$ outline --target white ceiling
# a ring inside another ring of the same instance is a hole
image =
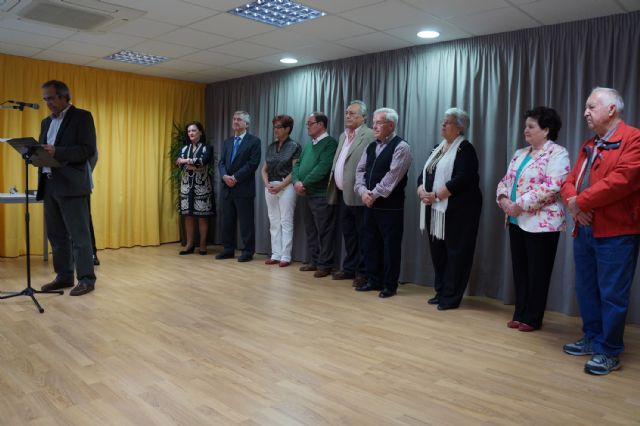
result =
[[[328,16],[282,29],[230,15],[225,12],[248,1],[239,0],[108,0],[112,3],[146,11],[145,16],[105,33],[84,32],[18,19],[14,15],[0,14],[0,53],[176,79],[207,83],[287,68],[278,61],[283,56],[293,56],[299,59],[297,66],[405,47],[540,26],[640,10],[640,0],[303,0],[299,2],[326,12]],[[101,59],[122,49],[170,57],[169,62],[147,67]],[[415,34],[422,29],[436,29],[442,34],[437,40],[419,40]]]

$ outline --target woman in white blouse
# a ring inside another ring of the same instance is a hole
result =
[[[564,210],[559,198],[559,191],[570,169],[568,151],[554,142],[562,125],[560,117],[554,109],[545,107],[537,107],[526,112],[524,136],[528,146],[516,151],[510,163],[506,174],[498,184],[496,201],[505,214],[505,221],[509,229],[512,264],[516,300],[513,318],[506,326],[525,332],[536,330],[541,327],[560,233],[566,226]]]

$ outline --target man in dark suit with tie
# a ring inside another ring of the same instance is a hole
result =
[[[42,286],[43,291],[56,290],[74,286],[74,261],[78,284],[68,293],[73,296],[83,295],[94,290],[96,278],[94,272],[90,225],[89,197],[91,193],[91,184],[89,160],[96,153],[96,131],[91,113],[71,105],[69,88],[61,81],[52,80],[42,84],[43,98],[52,114],[42,121],[39,141],[47,152],[63,165],[53,168],[44,167],[39,170],[38,200],[44,200],[44,212],[48,236],[52,247],[54,267],[56,278],[51,282]]]
[[[261,140],[247,132],[251,119],[249,114],[244,111],[236,111],[233,116],[232,127],[234,131],[234,135],[223,142],[222,151],[218,167],[223,181],[222,191],[223,235],[224,250],[216,256],[216,259],[224,259],[233,258],[236,245],[236,223],[239,222],[241,238],[243,246],[241,255],[238,259],[239,262],[246,262],[252,260],[255,248],[254,204],[255,194],[255,172],[260,162],[261,156]]]

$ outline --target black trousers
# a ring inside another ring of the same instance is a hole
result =
[[[541,326],[545,310],[550,280],[554,264],[560,232],[550,232],[532,233],[522,230],[519,226],[509,223],[509,230],[512,266],[516,300],[513,320],[525,323],[537,329]]]
[[[400,272],[402,241],[404,222],[404,210],[383,210],[364,208],[363,215],[363,232],[362,239],[368,283],[372,286],[382,289],[393,291],[397,289]]]
[[[242,254],[251,255],[255,254],[255,235],[254,212],[254,197],[225,197],[222,203],[223,224],[222,241],[223,239],[224,252],[233,252],[236,248],[237,223],[239,223],[242,246]]]
[[[429,241],[433,266],[435,271],[435,280],[434,287],[441,306],[449,308],[457,308],[461,302],[469,280],[474,254],[481,210],[481,205],[472,205],[452,211],[447,210],[445,218],[445,240],[437,240],[430,236]],[[430,227],[430,209],[427,213],[427,227]]]
[[[362,231],[363,206],[349,206],[345,204],[342,195],[342,191],[339,191],[340,205],[340,223],[345,245],[345,255],[342,265],[342,270],[348,273],[352,273],[358,276],[366,276],[364,257],[361,241]]]
[[[306,263],[316,266],[321,270],[331,270],[334,264],[335,240],[334,241],[335,221],[335,206],[328,204],[326,196],[319,197],[303,197],[302,206],[303,210],[305,230],[307,241],[308,250]]]
[[[90,234],[91,240],[93,257],[97,255],[97,250],[95,236],[94,228],[92,219],[91,210],[91,201],[90,203],[91,196],[88,196],[87,199],[88,201],[90,230]]]
[[[66,283],[72,283],[74,279],[74,266],[78,282],[95,285],[96,277],[94,271],[90,230],[89,196],[83,196],[69,197],[56,195],[51,185],[45,182],[44,195],[44,213],[48,238],[52,247],[54,269],[58,279]]]

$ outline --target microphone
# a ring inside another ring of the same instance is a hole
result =
[[[6,102],[9,102],[17,105],[20,107],[28,107],[36,110],[39,109],[39,104],[35,103],[29,103],[18,101],[9,100]]]

